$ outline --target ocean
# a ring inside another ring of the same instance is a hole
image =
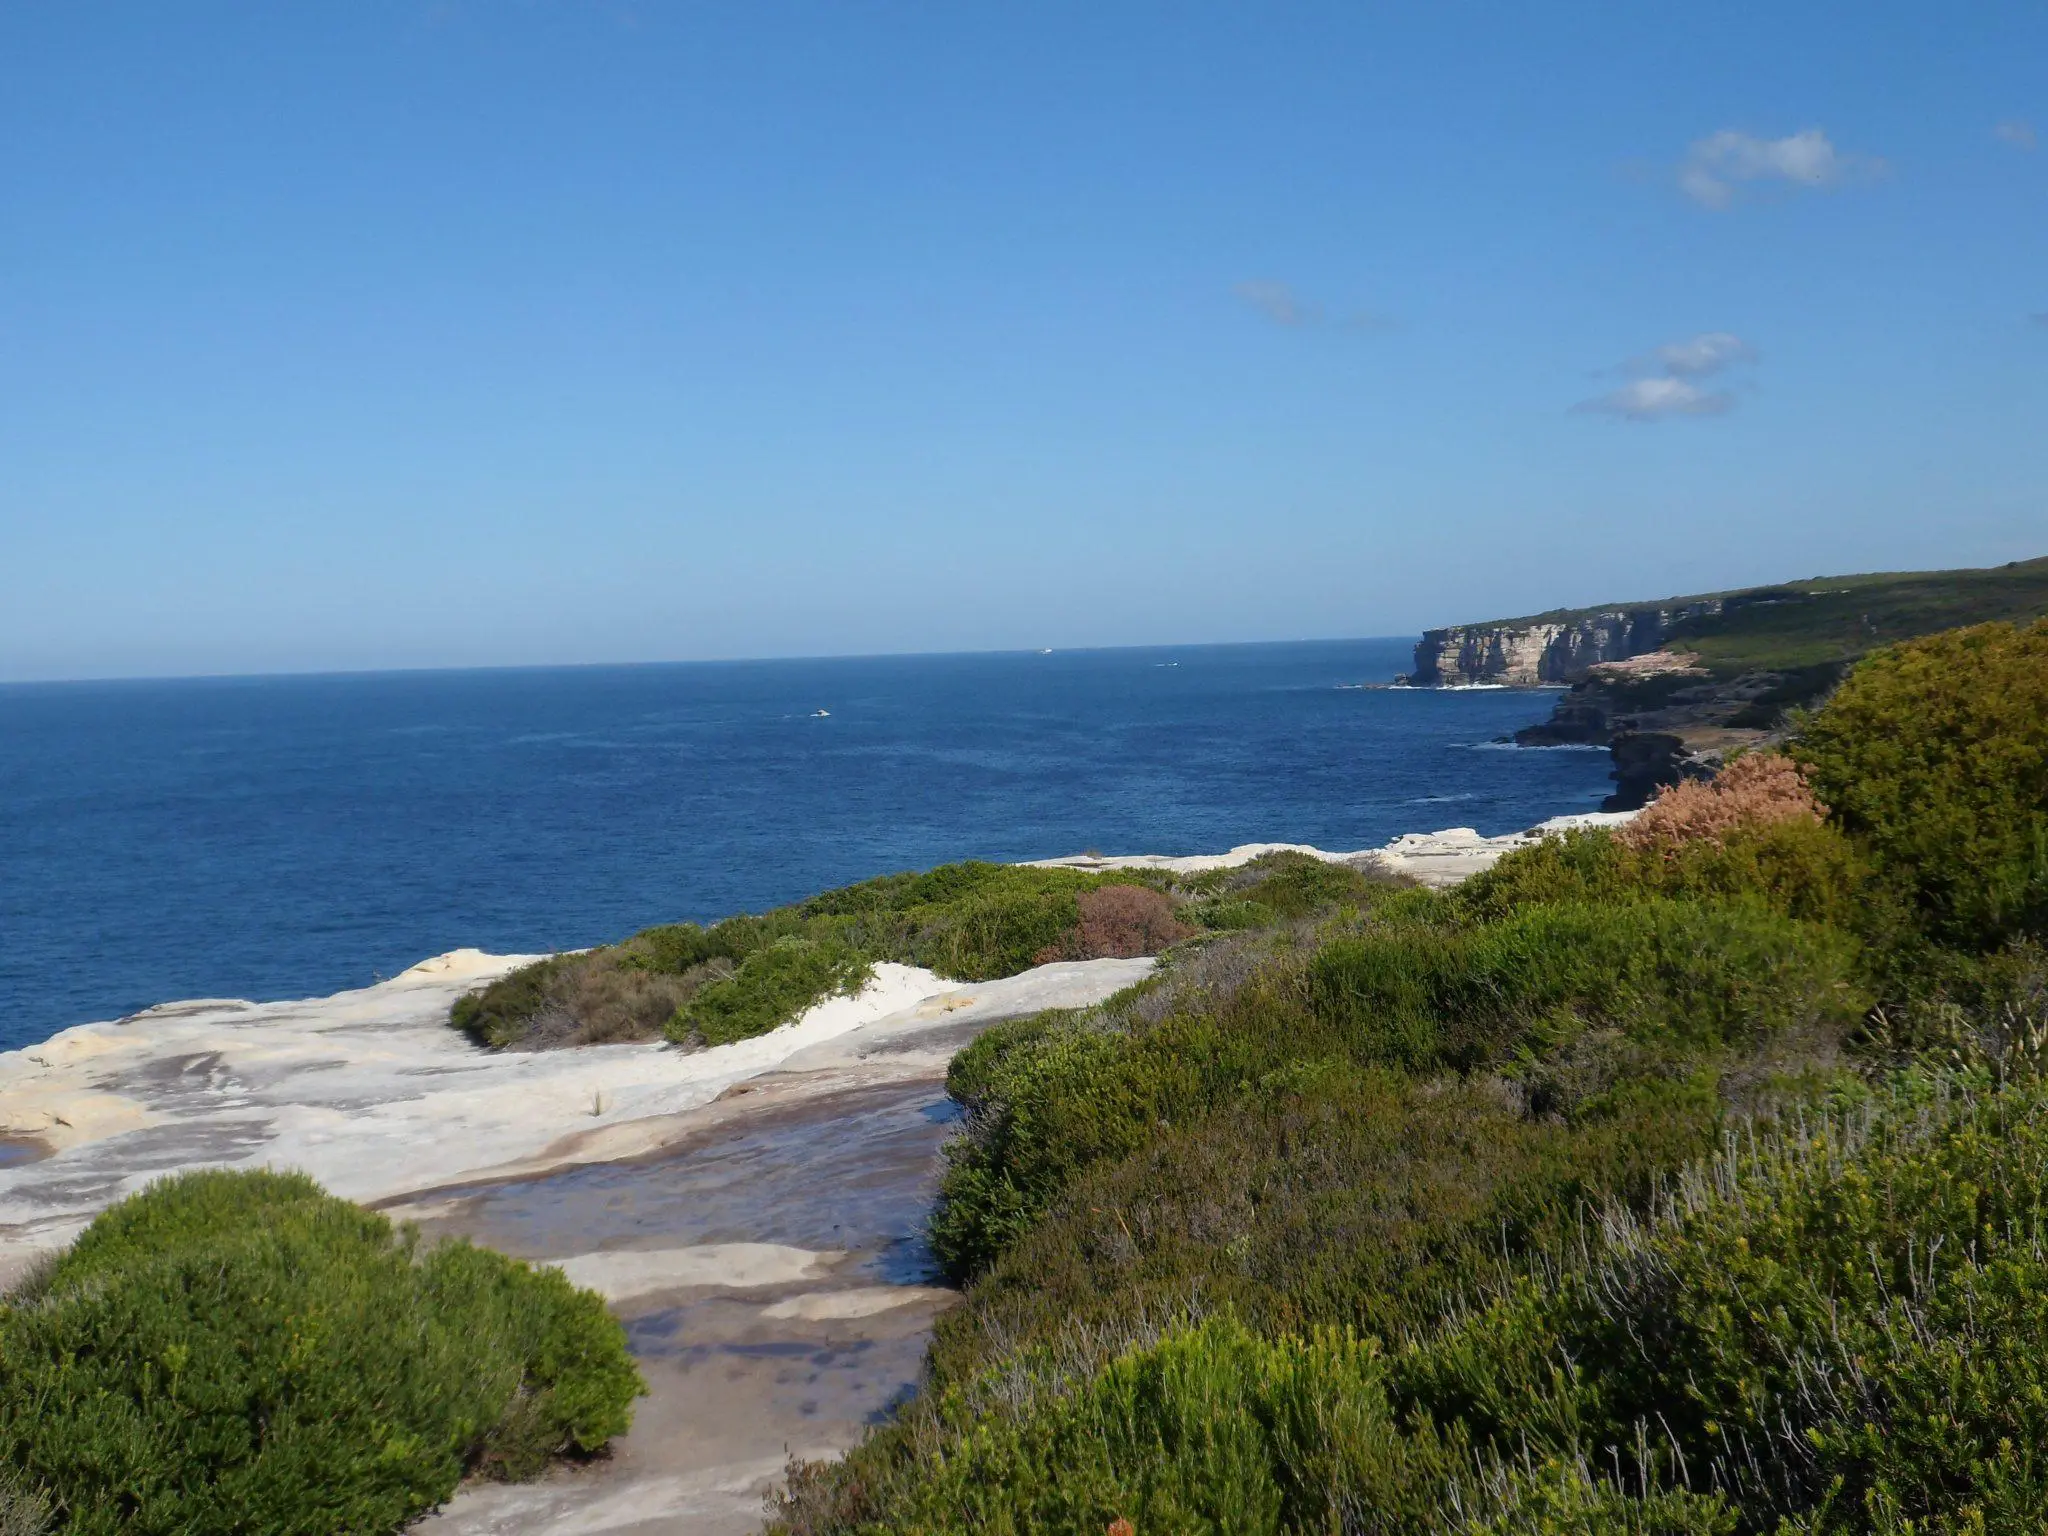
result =
[[[816,660],[0,686],[0,1050],[34,1042],[65,1026],[192,997],[288,998],[367,984],[455,946],[514,953],[597,944],[650,924],[757,910],[872,875],[964,858],[1013,860],[1082,852],[1201,853],[1259,840],[1352,849],[1458,824],[1495,834],[1596,805],[1608,787],[1604,752],[1502,748],[1497,738],[1548,713],[1549,693],[1367,689],[1409,666],[1410,641],[1388,640]]]

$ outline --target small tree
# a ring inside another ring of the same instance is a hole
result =
[[[1983,949],[2048,930],[2048,620],[2025,627],[1996,622],[1908,641],[1868,657],[1805,728],[1793,751],[1842,826],[1865,842],[1882,869],[1917,906],[1932,932],[1950,942]]]

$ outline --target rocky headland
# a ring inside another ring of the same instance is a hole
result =
[[[1660,649],[1673,627],[1685,620],[1720,613],[1722,599],[1705,598],[1658,607],[1625,607],[1546,614],[1528,618],[1427,630],[1415,649],[1414,670],[1404,679],[1409,685],[1450,687],[1495,684],[1530,687],[1562,685],[1579,680],[1596,664],[1621,661]]]
[[[1616,788],[1602,807],[1611,812],[1641,807],[1665,785],[1711,776],[1730,753],[1781,739],[1797,713],[1822,701],[1858,658],[1887,644],[1990,619],[2023,622],[2048,613],[2048,558],[1983,569],[1829,577],[1635,604],[1610,605],[1429,630],[1418,644],[1408,686],[1562,687],[1548,719],[1516,732],[1515,743],[1528,747],[1607,746]]]

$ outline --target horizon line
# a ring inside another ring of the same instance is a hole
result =
[[[380,667],[347,667],[183,673],[117,673],[46,678],[0,676],[0,689],[20,689],[147,684],[334,680],[488,673],[588,671],[640,668],[742,666],[797,662],[843,662],[1074,654],[1389,642],[1414,643],[1412,635],[1390,634],[1226,641],[1181,641],[1115,645],[1013,646],[972,649],[815,653],[750,656],[554,662],[457,664]]]

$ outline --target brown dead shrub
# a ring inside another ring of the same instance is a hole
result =
[[[1156,955],[1197,931],[1178,917],[1172,897],[1149,887],[1110,885],[1078,894],[1079,923],[1060,943],[1044,948],[1034,958],[1037,963],[1071,959],[1128,958]]]
[[[1828,809],[1816,799],[1801,767],[1786,755],[1758,752],[1738,757],[1711,781],[1688,781],[1667,787],[1636,818],[1615,831],[1617,843],[1640,852],[1670,852],[1685,844],[1703,841],[1721,842],[1738,829],[1795,821],[1820,822]]]

